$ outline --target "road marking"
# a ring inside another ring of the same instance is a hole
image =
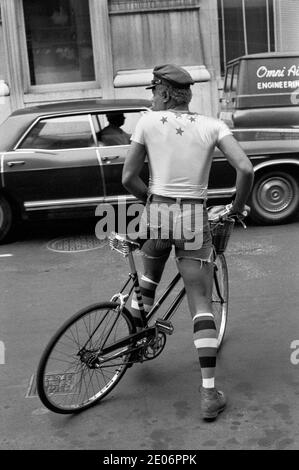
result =
[[[33,416],[34,415],[42,415],[50,412],[49,411],[49,410],[45,408],[39,408],[32,411]]]
[[[11,257],[14,255],[12,254],[0,254],[0,257]]]
[[[4,365],[5,363],[5,345],[3,341],[0,341],[0,365]]]
[[[1,157],[0,163],[0,167],[1,179],[2,187],[5,187],[4,174],[4,154],[2,154]]]

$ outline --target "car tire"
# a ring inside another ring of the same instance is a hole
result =
[[[12,227],[13,221],[13,216],[11,207],[9,203],[4,196],[0,195],[0,243],[2,243],[5,239],[9,233]]]
[[[287,172],[279,171],[273,171],[270,173],[264,174],[258,177],[254,184],[251,194],[250,201],[251,211],[250,215],[253,221],[257,223],[269,225],[280,224],[288,221],[296,212],[299,206],[299,190],[297,180]]]

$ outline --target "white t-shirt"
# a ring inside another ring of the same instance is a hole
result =
[[[208,179],[212,161],[212,155],[215,145],[224,137],[232,133],[223,121],[210,117],[184,112],[175,112],[168,110],[166,111],[151,111],[142,116],[138,122],[131,140],[144,145],[148,154],[150,176],[149,189],[150,193],[170,197],[207,198]]]

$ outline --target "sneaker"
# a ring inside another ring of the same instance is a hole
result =
[[[213,420],[217,417],[219,413],[223,411],[226,405],[226,400],[223,392],[219,391],[214,388],[208,389],[210,388],[204,388],[202,387],[200,391],[201,393],[201,410],[203,419],[208,420]]]

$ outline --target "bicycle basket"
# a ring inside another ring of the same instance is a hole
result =
[[[210,222],[211,232],[212,236],[212,240],[215,250],[217,254],[223,253],[226,250],[228,242],[234,226],[235,221],[231,217],[222,222]]]

